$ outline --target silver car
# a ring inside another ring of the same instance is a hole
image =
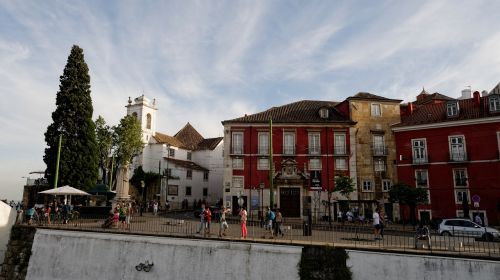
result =
[[[460,218],[455,218],[453,219],[443,219],[439,226],[438,234],[445,236],[464,236],[478,238],[485,240],[491,241],[500,238],[500,232],[496,229],[489,227],[484,227],[475,223],[468,219]]]

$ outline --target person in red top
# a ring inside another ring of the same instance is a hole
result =
[[[206,235],[210,235],[210,229],[211,219],[211,215],[212,215],[210,210],[208,206],[206,206],[204,213],[205,229],[205,233]]]

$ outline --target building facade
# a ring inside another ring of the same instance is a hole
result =
[[[388,192],[393,184],[397,182],[396,172],[394,163],[396,159],[395,139],[392,131],[391,126],[400,122],[400,100],[391,99],[364,92],[360,92],[337,105],[338,109],[356,123],[354,127],[354,133],[351,140],[355,143],[355,155],[356,169],[357,201],[351,201],[351,203],[358,204],[360,214],[370,217],[377,206],[384,211],[388,218],[392,220],[399,212],[398,204],[389,203],[389,197]]]
[[[127,115],[132,115],[138,118],[142,126],[144,147],[142,153],[135,157],[131,165],[132,171],[141,166],[145,172],[155,172],[161,174],[161,184],[154,185],[146,195],[148,199],[160,199],[163,191],[173,209],[180,208],[182,201],[186,199],[190,206],[196,200],[204,200],[209,204],[216,204],[222,197],[223,157],[223,137],[205,139],[188,123],[178,132],[173,137],[156,131],[157,121],[157,105],[155,100],[151,101],[143,95],[133,100],[129,99],[127,107]]]
[[[423,104],[409,103],[405,108],[401,123],[391,127],[395,134],[397,155],[397,170],[399,181],[414,187],[427,189],[428,195],[428,204],[418,206],[418,220],[426,220],[464,216],[464,211],[469,213],[469,217],[474,218],[477,214],[481,217],[484,224],[499,224],[500,200],[500,186],[499,182],[500,166],[500,95],[497,87],[488,94],[475,92],[471,98],[451,99]],[[402,216],[408,216],[408,211],[401,211]]]
[[[338,103],[334,102],[305,100],[277,107],[258,113],[230,120],[223,121],[225,146],[224,153],[224,203],[233,209],[235,215],[241,206],[247,207],[251,216],[256,216],[261,211],[269,206],[278,207],[285,217],[301,219],[309,215],[316,217],[325,215],[326,207],[323,202],[327,200],[327,192],[334,189],[334,178],[340,174],[356,178],[353,152],[352,133],[354,122],[340,113],[335,107]],[[271,195],[275,205],[271,205]],[[272,191],[269,185],[272,179]]]

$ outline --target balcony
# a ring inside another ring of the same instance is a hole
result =
[[[388,154],[388,150],[386,146],[380,145],[374,145],[376,146],[372,146],[373,154],[373,156],[387,156]]]
[[[429,159],[428,156],[425,156],[421,157],[417,157],[419,158],[413,157],[412,162],[413,164],[418,165],[427,164],[429,163]]]
[[[467,161],[467,155],[465,151],[463,150],[459,151],[454,151],[450,153],[450,162],[463,162]]]

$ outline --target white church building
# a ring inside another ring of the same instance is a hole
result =
[[[171,205],[171,209],[180,209],[182,200],[187,199],[190,208],[193,204],[193,201],[203,199],[210,205],[214,204],[222,198],[223,186],[223,137],[211,138],[203,138],[189,122],[173,136],[161,133],[156,130],[158,121],[157,116],[158,107],[155,99],[151,101],[143,95],[132,100],[129,98],[127,107],[127,115],[132,115],[138,118],[141,124],[143,141],[145,145],[141,154],[135,157],[131,165],[132,172],[141,165],[145,172],[161,173],[161,190],[165,190],[167,199]],[[160,200],[160,190],[158,190],[157,199]]]

